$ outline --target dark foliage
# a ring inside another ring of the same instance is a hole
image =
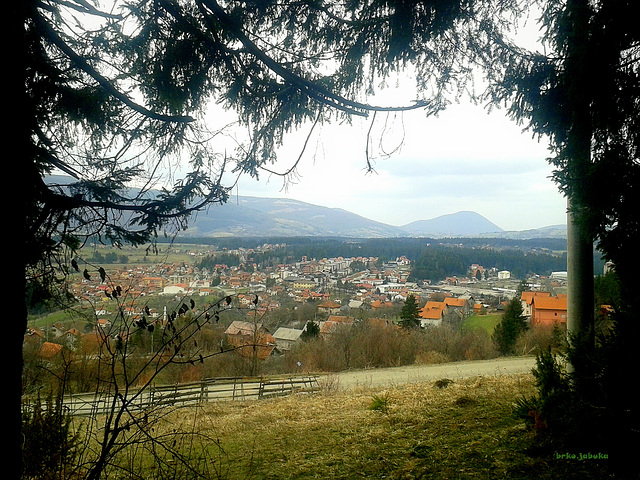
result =
[[[639,479],[640,469],[634,459],[633,450],[640,440],[640,421],[637,410],[637,396],[631,392],[634,377],[627,368],[629,340],[622,338],[625,327],[598,334],[596,344],[593,348],[591,341],[575,337],[571,339],[567,353],[562,356],[554,355],[550,350],[539,352],[533,373],[536,379],[537,393],[533,398],[521,398],[516,407],[516,414],[525,419],[538,431],[538,442],[547,449],[573,453],[600,453],[607,456],[607,466],[612,473],[623,479]],[[567,362],[574,367],[567,371]]]
[[[420,311],[419,306],[416,299],[414,295],[409,295],[405,301],[401,309],[400,314],[400,325],[404,328],[416,328],[420,327],[420,322],[419,315]]]
[[[320,326],[312,320],[310,320],[306,323],[306,327],[301,335],[301,337],[304,341],[308,341],[314,339],[318,337],[320,333]]]
[[[492,338],[501,354],[506,355],[514,354],[514,347],[518,338],[528,327],[526,320],[524,316],[520,299],[515,296],[509,303],[502,316],[500,323],[495,327]]]
[[[24,467],[23,478],[28,479],[34,478],[41,479],[66,478],[70,471],[76,465],[72,462],[79,447],[78,436],[71,431],[71,419],[65,412],[60,398],[55,399],[50,396],[44,402],[38,395],[31,404],[24,407],[22,417],[22,431],[24,440],[22,451]]]

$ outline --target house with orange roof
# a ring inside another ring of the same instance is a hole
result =
[[[378,300],[373,301],[370,305],[371,309],[375,309],[387,307],[392,307],[393,303],[389,301],[383,300],[378,299]]]
[[[385,318],[369,318],[362,321],[368,325],[373,328],[384,329],[400,329],[401,327],[395,324],[392,320]]]
[[[320,335],[327,335],[337,333],[343,329],[349,328],[353,326],[354,318],[352,317],[336,315],[330,315],[328,319],[324,322],[320,322]]]
[[[264,359],[273,353],[276,346],[276,342],[273,336],[265,329],[261,323],[257,323],[242,321],[234,321],[225,332],[228,341],[235,349],[238,354],[244,357],[251,357],[255,354],[258,359]]]
[[[474,313],[477,314],[481,314],[485,312],[486,310],[486,308],[484,304],[480,303],[474,303],[473,308]]]
[[[43,330],[38,328],[28,328],[25,333],[24,338],[25,342],[35,342],[39,343],[44,340],[45,334]]]
[[[38,357],[45,360],[50,361],[62,354],[63,347],[62,345],[50,342],[44,342],[41,346],[37,353]]]
[[[532,303],[531,324],[534,325],[552,325],[556,323],[566,323],[567,313],[567,299],[566,295],[559,295],[557,296],[534,296]]]
[[[236,345],[236,352],[243,357],[252,357],[255,355],[258,359],[263,360],[270,356],[276,348],[276,341],[273,336],[267,333],[259,335],[257,339],[240,345]]]
[[[523,291],[521,295],[521,302],[524,316],[531,317],[532,313],[532,303],[534,298],[538,296],[545,297],[549,297],[551,296],[550,292],[527,291]]]
[[[443,301],[446,307],[446,314],[456,312],[460,312],[466,315],[469,311],[469,304],[466,298],[447,297]]]
[[[445,315],[446,306],[444,302],[431,301],[427,301],[424,307],[420,311],[419,315],[421,327],[432,326],[437,326],[441,325]]]

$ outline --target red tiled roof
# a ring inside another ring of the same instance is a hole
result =
[[[425,305],[420,312],[420,318],[429,319],[438,319],[442,318],[443,311],[445,307],[445,302],[428,301]]]
[[[443,303],[448,306],[457,306],[461,307],[465,306],[466,302],[466,300],[461,298],[453,298],[449,297],[451,298],[445,298],[445,299]]]
[[[340,308],[341,306],[342,305],[338,303],[333,301],[328,300],[318,304],[318,308]]]
[[[538,292],[526,291],[521,293],[521,300],[523,300],[527,302],[525,303],[531,304],[534,298],[537,297],[549,297],[551,296],[550,292]]]
[[[559,295],[558,297],[534,297],[533,304],[534,308],[538,310],[567,310],[567,300],[566,296]]]
[[[37,355],[43,358],[50,359],[54,357],[60,353],[63,349],[62,345],[57,344],[49,342],[44,342],[40,348]]]

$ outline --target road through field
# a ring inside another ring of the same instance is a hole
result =
[[[523,356],[474,361],[465,361],[439,364],[417,365],[377,369],[350,371],[341,372],[324,379],[328,382],[335,382],[334,387],[340,389],[348,389],[356,387],[366,387],[389,386],[409,383],[426,382],[447,378],[452,380],[478,376],[494,376],[526,373],[530,372],[535,365],[536,360],[535,356]]]

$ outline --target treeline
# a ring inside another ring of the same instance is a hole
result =
[[[112,252],[108,252],[104,254],[94,251],[88,259],[87,257],[87,262],[98,264],[109,264],[120,263],[125,264],[129,262],[129,257],[125,255],[120,255],[116,253]]]
[[[547,275],[554,271],[566,271],[566,241],[561,239],[533,239],[527,240],[467,238],[434,239],[418,238],[355,239],[304,237],[264,238],[208,239],[208,243],[213,243],[221,249],[220,253],[202,259],[197,266],[204,268],[213,269],[217,263],[235,267],[241,263],[240,255],[228,251],[240,248],[248,249],[267,244],[280,246],[269,250],[247,254],[245,261],[263,268],[300,261],[303,256],[316,259],[338,257],[377,257],[381,262],[405,256],[412,261],[411,279],[416,280],[441,280],[448,276],[465,276],[471,264],[478,264],[484,267],[510,271],[514,276],[521,277],[531,273]],[[599,262],[599,255],[594,251],[594,262]]]
[[[514,249],[474,248],[459,246],[434,245],[424,248],[419,257],[413,260],[411,276],[414,279],[420,279],[436,281],[449,276],[466,276],[470,265],[478,264],[486,268],[493,268],[510,271],[515,277],[522,278],[529,274],[549,275],[552,271],[565,271],[567,263],[566,253],[558,254],[539,252],[526,252]]]
[[[527,252],[544,250],[553,251],[566,251],[566,240],[555,238],[529,239],[523,240],[500,238],[415,238],[411,237],[393,238],[292,237],[208,238],[181,238],[178,242],[202,245],[214,245],[221,249],[234,250],[240,248],[250,249],[264,244],[277,245],[286,245],[285,253],[278,249],[277,255],[288,257],[294,257],[298,259],[303,255],[317,259],[341,256],[345,257],[370,256],[379,257],[385,260],[391,260],[403,255],[412,260],[417,259],[427,245],[462,245],[469,248],[481,248],[512,249]]]

